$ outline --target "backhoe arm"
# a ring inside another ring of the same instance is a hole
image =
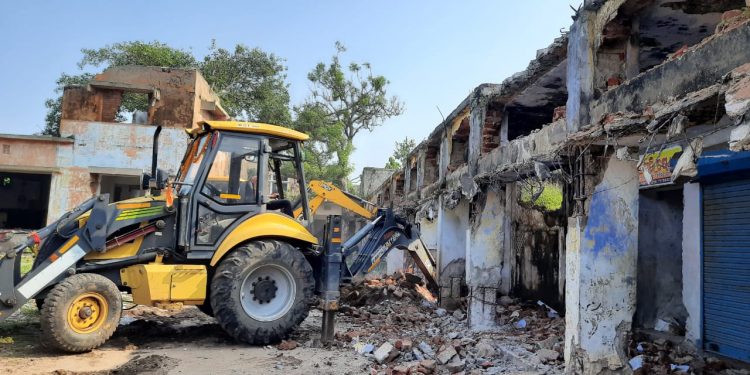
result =
[[[404,219],[395,215],[391,209],[379,209],[372,203],[343,191],[330,183],[313,179],[308,185],[308,190],[315,195],[310,201],[310,211],[314,214],[324,202],[330,202],[357,214],[370,221],[342,245],[343,257],[346,258],[357,254],[351,266],[345,267],[344,277],[351,277],[372,271],[392,249],[397,248],[408,252],[427,279],[428,285],[436,291],[437,285],[435,278],[436,263],[419,236],[419,231]],[[298,208],[294,213],[295,218],[299,219],[302,215],[302,208]],[[362,240],[366,240],[361,248],[356,247]]]
[[[353,195],[345,192],[328,182],[317,180],[311,180],[308,185],[308,190],[315,195],[309,202],[310,210],[313,215],[320,207],[326,201],[330,202],[361,216],[371,221],[376,215],[377,209],[373,204]],[[294,218],[299,219],[303,213],[303,209],[300,207],[294,211]]]

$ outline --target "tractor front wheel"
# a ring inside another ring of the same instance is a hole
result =
[[[53,287],[47,295],[41,310],[41,328],[46,342],[49,346],[68,352],[78,353],[89,351],[101,345],[112,336],[119,323],[122,309],[122,297],[116,285],[108,279],[100,275],[83,273],[70,276]]]
[[[283,339],[307,317],[313,295],[314,283],[312,268],[300,251],[290,244],[276,240],[263,240],[251,242],[234,250],[219,264],[211,284],[211,303],[215,317],[224,330],[237,340],[256,345],[274,343]]]

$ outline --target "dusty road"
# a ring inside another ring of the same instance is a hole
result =
[[[75,355],[66,355],[46,350],[39,342],[40,335],[38,317],[30,305],[14,320],[0,324],[0,337],[12,338],[12,343],[0,344],[0,374],[191,374],[356,374],[368,372],[367,367],[370,362],[364,357],[350,350],[313,348],[320,325],[320,313],[314,310],[293,337],[301,343],[300,348],[289,351],[281,351],[273,347],[253,347],[233,342],[211,318],[190,307],[176,314],[172,315],[157,309],[139,307],[126,313],[121,325],[111,340],[101,348],[90,353]]]

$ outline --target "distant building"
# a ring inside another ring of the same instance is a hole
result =
[[[159,168],[176,173],[188,141],[185,131],[205,120],[224,120],[229,118],[218,98],[198,71],[190,69],[173,69],[154,67],[127,66],[111,68],[95,76],[87,85],[66,87],[63,96],[60,137],[0,134],[0,229],[40,228],[95,194],[109,193],[111,200],[121,200],[140,195],[139,178],[143,170],[150,170],[152,155],[152,138],[156,125],[163,125],[159,148]],[[138,97],[149,105],[147,111],[132,113],[133,121],[117,122],[124,96]]]

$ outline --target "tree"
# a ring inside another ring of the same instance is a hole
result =
[[[288,86],[285,82],[285,67],[282,59],[257,49],[251,49],[243,45],[237,45],[233,52],[217,47],[213,41],[208,54],[200,63],[194,56],[191,51],[172,47],[157,41],[150,42],[132,41],[112,44],[96,49],[82,49],[82,58],[78,65],[81,70],[92,67],[104,69],[115,66],[134,65],[200,69],[207,81],[216,91],[230,115],[241,119],[286,124],[290,123]],[[45,134],[59,135],[60,108],[61,98],[48,99]],[[126,93],[123,97],[121,108],[123,112],[132,112],[138,110],[146,110],[148,106],[147,99],[142,95],[130,95]],[[93,77],[89,74],[74,76],[63,74],[59,80],[56,93],[61,94],[65,84],[84,84]],[[70,77],[80,77],[85,79],[70,83]]]
[[[397,170],[401,169],[402,165],[394,156],[390,156],[385,166],[386,169]]]
[[[388,160],[389,165],[392,159],[398,164],[398,168],[395,169],[400,169],[402,165],[406,165],[406,160],[413,149],[417,147],[417,143],[412,139],[408,137],[404,137],[404,141],[396,141],[393,151],[393,155]]]
[[[288,125],[292,122],[289,108],[290,97],[285,73],[286,68],[283,64],[283,59],[256,48],[249,48],[241,44],[236,45],[233,53],[226,49],[217,47],[215,41],[211,43],[210,52],[204,59],[200,66],[202,74],[221,98],[223,107],[228,111],[231,116],[240,119]]]
[[[345,141],[343,146],[333,150],[336,155],[335,166],[329,163],[326,167],[335,169],[338,175],[331,180],[338,182],[343,187],[347,187],[348,175],[351,171],[349,156],[354,149],[353,140],[363,130],[371,131],[380,126],[389,118],[402,114],[404,110],[403,105],[396,96],[389,97],[387,93],[388,80],[384,76],[373,74],[370,63],[350,63],[346,69],[341,61],[341,56],[346,50],[342,43],[336,42],[336,53],[329,64],[319,63],[308,75],[308,79],[312,83],[311,96],[306,104],[315,106],[325,117],[325,121],[321,125],[332,126],[342,131]]]
[[[311,139],[303,145],[305,154],[304,167],[307,180],[315,179],[339,182],[344,177],[349,175],[353,170],[349,164],[338,163],[339,158],[349,159],[351,149],[344,135],[342,124],[332,121],[323,106],[317,103],[306,103],[295,108],[295,120],[293,124],[293,128],[309,135]]]

